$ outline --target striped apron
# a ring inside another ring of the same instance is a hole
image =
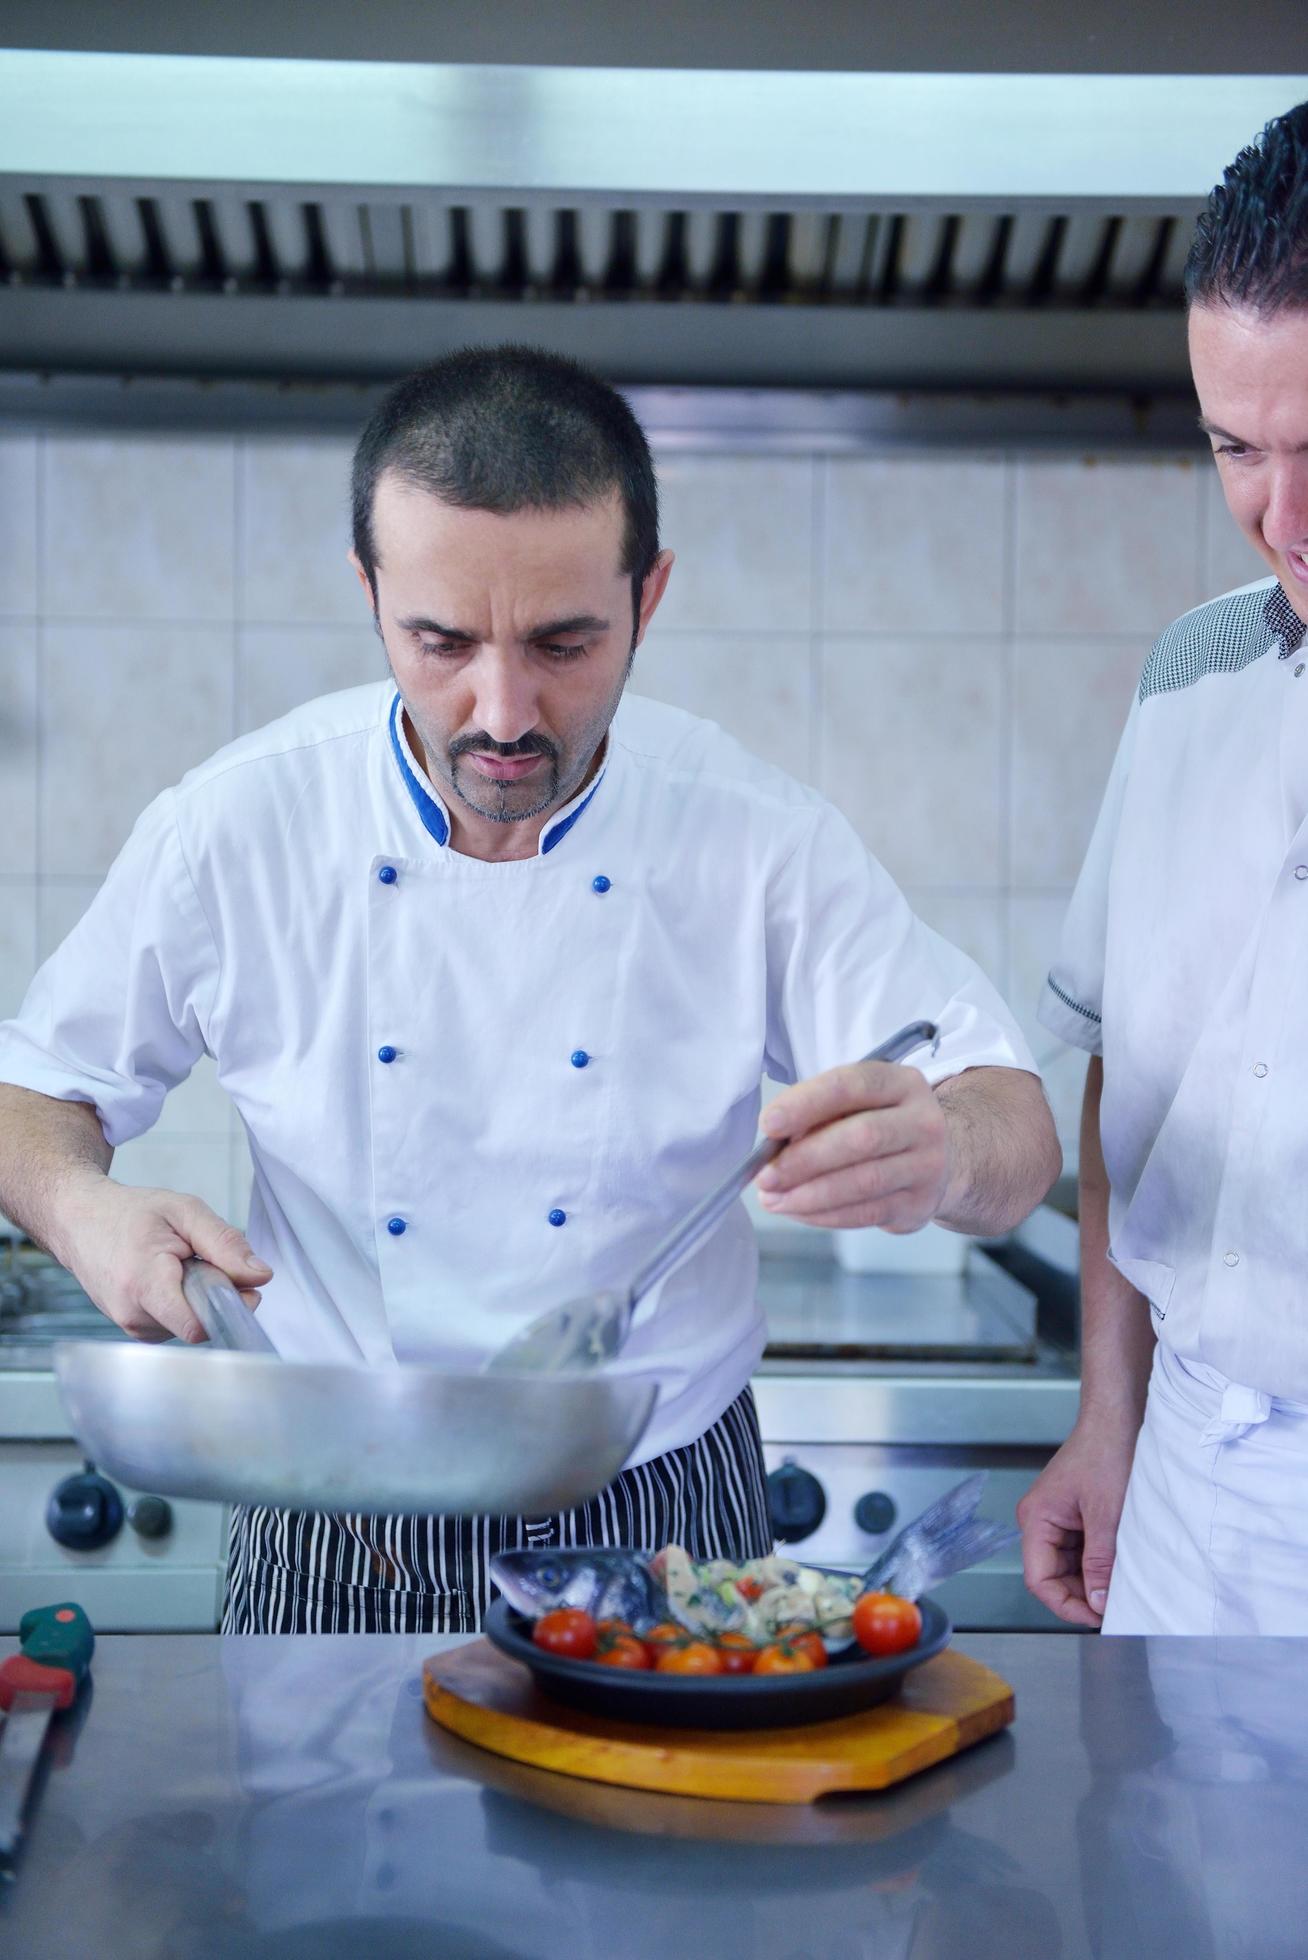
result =
[[[476,1631],[495,1590],[488,1575],[490,1558],[502,1550],[552,1546],[625,1545],[649,1550],[680,1543],[696,1558],[763,1556],[773,1549],[764,1462],[752,1391],[748,1388],[698,1440],[628,1470],[587,1504],[552,1518],[334,1515],[237,1506],[232,1517],[222,1631],[226,1634]]]

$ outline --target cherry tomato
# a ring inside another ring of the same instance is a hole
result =
[[[687,1629],[679,1623],[671,1621],[664,1621],[644,1631],[641,1637],[649,1647],[656,1649],[685,1642],[689,1637]]]
[[[741,1598],[750,1603],[755,1602],[762,1596],[763,1586],[761,1581],[753,1577],[743,1577],[736,1582],[736,1591]]]
[[[721,1657],[717,1649],[706,1641],[688,1640],[677,1644],[666,1644],[659,1649],[655,1665],[657,1671],[695,1675],[713,1675],[722,1673]]]
[[[917,1604],[890,1593],[865,1593],[857,1600],[852,1615],[855,1635],[859,1643],[869,1654],[883,1656],[900,1653],[916,1645],[921,1636],[922,1620]]]
[[[739,1675],[753,1672],[759,1649],[744,1633],[736,1631],[725,1631],[717,1636],[716,1643],[723,1675]]]
[[[755,1675],[794,1674],[816,1671],[814,1661],[811,1654],[786,1642],[776,1642],[763,1648],[759,1653],[753,1670]]]
[[[630,1670],[649,1670],[653,1665],[651,1649],[629,1629],[620,1631],[600,1632],[594,1657],[599,1663]],[[618,1623],[604,1623],[613,1626]]]
[[[533,1641],[550,1653],[574,1659],[586,1659],[594,1654],[596,1646],[596,1626],[592,1617],[581,1609],[563,1608],[548,1612],[534,1623]]]
[[[780,1628],[777,1637],[778,1643],[810,1655],[814,1668],[824,1668],[828,1662],[827,1652],[820,1634],[816,1629],[800,1623],[795,1623]]]

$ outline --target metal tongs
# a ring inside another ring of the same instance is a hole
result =
[[[699,1204],[667,1235],[624,1292],[608,1292],[577,1299],[537,1317],[487,1361],[487,1372],[557,1372],[597,1368],[618,1352],[627,1337],[636,1307],[652,1288],[689,1257],[754,1178],[785,1146],[785,1139],[764,1138],[745,1161]],[[907,1025],[864,1057],[864,1061],[898,1062],[923,1045],[934,1054],[939,1044],[939,1029],[933,1022],[921,1021]]]

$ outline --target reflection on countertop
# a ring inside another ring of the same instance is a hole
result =
[[[423,1712],[419,1676],[424,1657],[454,1643],[441,1637],[105,1638],[96,1656],[94,1694],[40,1788],[25,1851],[0,1913],[0,1941],[31,1960],[95,1951],[184,1960],[249,1960],[250,1955],[532,1957],[620,1954],[624,1960],[677,1960],[712,1951],[781,1960],[834,1952],[935,1960],[1112,1960],[1298,1956],[1308,1915],[1308,1729],[1304,1643],[1290,1640],[1119,1640],[969,1635],[958,1644],[1014,1685],[1018,1717],[1011,1731],[886,1793],[790,1808],[655,1797],[514,1766],[434,1729]]]

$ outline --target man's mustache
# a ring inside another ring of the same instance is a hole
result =
[[[447,748],[451,761],[468,752],[488,753],[505,760],[539,753],[557,761],[558,753],[557,746],[543,736],[535,733],[529,733],[509,744],[497,742],[485,734],[473,734],[455,739]]]

